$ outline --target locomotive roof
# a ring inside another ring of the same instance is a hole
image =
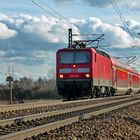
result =
[[[94,48],[96,51],[98,53],[104,56],[109,58],[110,60],[110,56],[106,53],[100,50],[98,50]]]
[[[93,47],[90,47],[86,48],[64,48],[59,50],[78,50],[76,51],[81,50],[90,50],[92,48],[93,49],[98,53],[106,57],[110,58],[110,56],[106,53]]]
[[[92,48],[61,48],[63,49],[58,49],[61,50],[88,50]]]

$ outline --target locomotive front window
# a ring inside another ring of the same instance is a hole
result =
[[[88,52],[62,52],[64,53],[60,53],[60,63],[65,64],[72,64],[75,63],[73,64],[82,63],[89,63],[89,59],[90,57]]]

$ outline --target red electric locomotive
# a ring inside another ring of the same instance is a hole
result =
[[[76,42],[75,44],[79,46],[78,48],[74,46],[75,47],[63,48],[65,49],[60,49],[57,51],[56,60],[56,69],[57,85],[58,93],[63,97],[68,99],[72,98],[76,98],[86,96],[94,97],[105,96],[111,96],[118,93],[119,94],[123,93],[124,94],[129,94],[132,92],[138,92],[140,89],[140,74],[128,65],[124,64],[125,63],[120,62],[114,58],[112,58],[107,54],[92,47],[91,48],[87,48],[85,47],[86,43],[85,42],[87,41],[78,41],[78,43]]]

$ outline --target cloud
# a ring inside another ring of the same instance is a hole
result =
[[[81,29],[85,29],[89,32],[90,30],[90,33],[97,33],[105,34],[104,38],[105,39],[101,41],[101,45],[106,45],[107,43],[112,46],[113,45],[118,45],[116,46],[122,48],[131,47],[135,43],[131,35],[127,29],[126,31],[126,28],[120,25],[111,25],[106,23],[99,19],[94,17],[91,17],[87,20],[81,20],[71,19],[72,21],[80,27],[81,31],[86,31]],[[137,31],[140,26],[140,23],[136,21],[132,20],[128,21],[128,27],[129,29],[132,33],[137,43],[140,44],[140,40],[138,38]]]
[[[81,2],[81,1],[90,5],[90,6],[97,7],[102,7],[100,8],[104,7],[108,7],[111,6],[111,0],[55,0],[58,4],[58,2],[68,4],[74,2]],[[126,7],[140,9],[139,4],[140,6],[140,1],[136,0],[131,1],[133,0],[122,0],[124,1],[120,0],[118,0],[116,1],[117,5],[121,6],[125,6]]]
[[[67,21],[62,22],[57,19],[48,17],[43,15],[41,16],[33,16],[29,15],[21,14],[10,16],[0,14],[0,51],[1,61],[0,63],[2,67],[1,72],[3,71],[5,73],[6,69],[10,66],[15,68],[15,72],[19,74],[23,75],[24,71],[28,75],[35,77],[39,75],[45,75],[47,70],[54,68],[55,70],[55,54],[58,49],[67,47],[67,41],[68,31],[69,25],[66,25]],[[115,55],[115,48],[118,48],[127,51],[134,43],[132,38],[128,31],[122,26],[117,24],[113,25],[106,23],[100,19],[94,17],[90,17],[89,19],[71,19],[69,20],[78,26],[71,25],[74,33],[80,32],[81,33],[105,33],[104,40],[101,41],[100,46],[106,46],[111,45],[112,53],[113,51]],[[140,44],[138,37],[137,32],[140,28],[140,22],[133,20],[127,21],[129,29],[133,32],[135,40]],[[125,54],[128,55],[139,55],[138,49],[135,53],[132,48],[132,50]],[[116,54],[118,54],[117,52],[116,50]]]
[[[8,39],[16,36],[17,32],[14,30],[9,29],[5,24],[1,23],[0,24],[0,40]]]

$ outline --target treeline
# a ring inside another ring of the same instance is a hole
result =
[[[14,80],[12,85],[13,89],[13,102],[24,102],[24,100],[37,99],[58,99],[62,98],[57,94],[56,84],[56,82],[55,78],[46,79],[44,78],[39,78],[38,80],[34,80],[30,78],[24,77],[18,80]],[[0,88],[0,99],[3,100],[10,100],[10,93],[8,85],[1,85]]]

